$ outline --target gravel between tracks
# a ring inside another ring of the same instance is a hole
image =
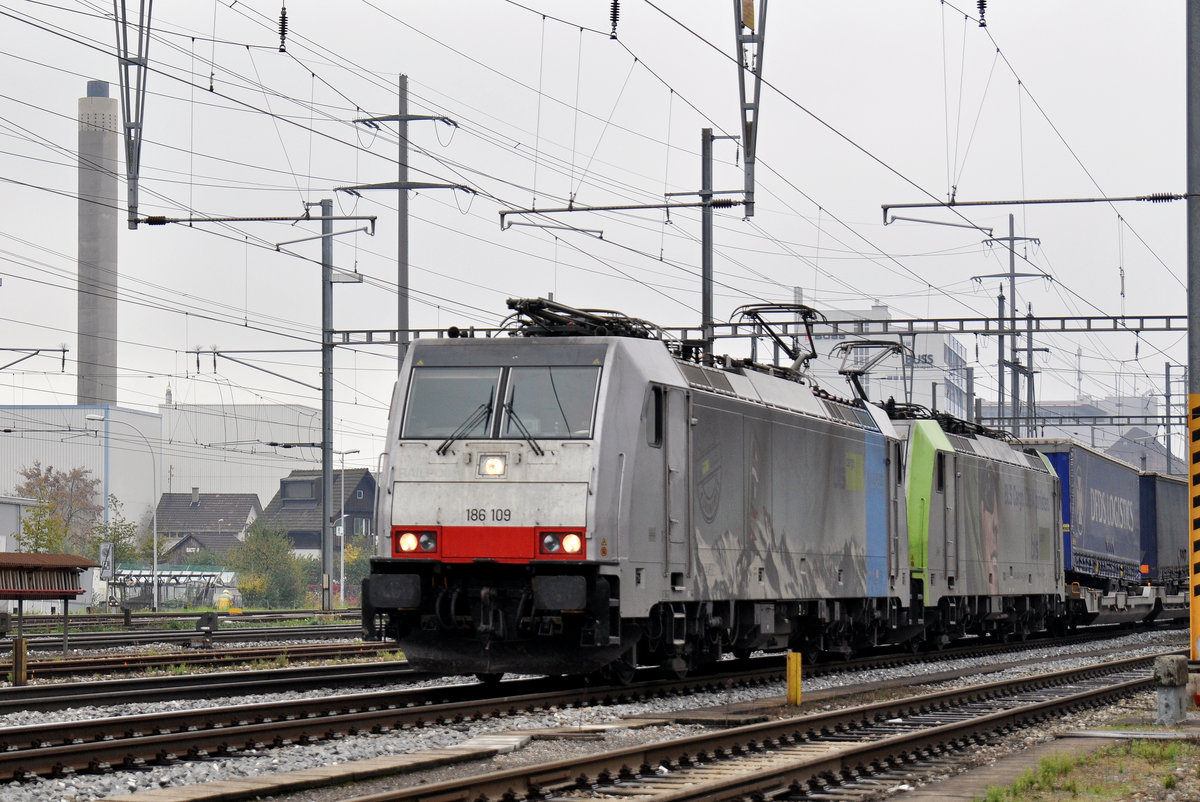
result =
[[[783,694],[782,682],[758,687],[600,707],[551,711],[439,727],[351,737],[318,744],[248,752],[235,757],[181,762],[139,770],[0,785],[0,796],[13,802],[82,802],[140,790],[289,771],[453,745],[490,732],[614,722],[627,717],[754,700]],[[998,658],[961,659],[804,680],[805,691],[908,676],[917,684],[921,675],[950,670],[962,670],[964,685],[1078,666],[1095,660],[1070,656],[1109,646],[1125,657],[1186,645],[1186,631],[1137,633],[1098,644],[1033,648]],[[483,771],[557,759],[644,742],[677,738],[700,730],[699,726],[675,726],[615,730],[599,740],[567,740],[535,741],[516,753],[443,771]],[[979,750],[976,760],[984,763],[1007,750],[1054,737],[1052,733],[1129,717],[1128,703],[1064,718],[1005,739],[998,745]],[[202,707],[252,703],[294,697],[290,694],[265,694],[247,697],[64,710],[54,714],[68,731],[70,721]],[[996,673],[979,673],[987,663],[1034,658],[1045,661]],[[0,727],[44,722],[46,714],[12,714],[0,718]],[[341,798],[346,792],[333,789],[288,798],[320,801]],[[403,782],[439,780],[437,771],[406,778]],[[380,787],[397,784],[397,780],[381,780]],[[338,690],[349,694],[361,689],[346,687]],[[363,792],[374,784],[361,784],[355,790]]]

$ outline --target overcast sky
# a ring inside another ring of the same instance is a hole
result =
[[[351,120],[397,113],[397,75],[409,75],[410,114],[446,116],[458,123],[410,122],[410,180],[470,186],[477,194],[441,189],[410,192],[412,326],[497,325],[508,297],[554,296],[568,305],[613,308],[672,327],[699,323],[699,214],[690,210],[523,216],[514,219],[603,231],[603,236],[526,226],[500,230],[501,210],[664,202],[664,194],[699,189],[701,128],[733,136],[740,124],[732,3],[727,0],[623,0],[614,41],[608,1],[289,2],[286,53],[279,52],[279,2],[193,2],[155,4],[144,127],[140,212],[176,216],[299,216],[305,203],[333,197],[338,214],[379,216],[375,233],[336,237],[334,263],[366,280],[335,287],[335,329],[390,329],[396,325],[397,192],[335,193],[335,187],[395,180],[398,152],[394,123],[372,129]],[[898,317],[993,316],[1000,279],[974,277],[1008,271],[1007,253],[971,229],[902,222],[883,226],[881,204],[929,201],[1115,197],[1184,191],[1184,3],[1013,1],[991,2],[983,29],[974,3],[813,1],[770,4],[763,52],[755,217],[724,209],[716,218],[716,317],[758,300],[788,301],[799,286],[806,302],[826,311],[887,304]],[[319,395],[272,372],[319,384],[320,243],[274,247],[319,232],[316,224],[241,223],[120,229],[120,405],[153,410],[170,384],[177,403],[292,402],[319,408]],[[118,81],[112,6],[101,1],[0,2],[0,331],[2,348],[69,348],[65,373],[56,354],[0,370],[0,403],[74,404],[77,101],[90,79]],[[1018,305],[1040,315],[1184,314],[1186,209],[1178,202],[995,207],[909,212],[910,216],[1007,230],[1010,212],[1022,237],[1020,270],[1053,278],[1019,280]],[[1162,393],[1164,364],[1186,361],[1185,336],[1180,334],[1041,339],[1039,398],[1075,395],[1078,348],[1085,394]],[[360,449],[346,464],[375,465],[396,367],[394,347],[361,347],[337,350],[335,449]],[[966,343],[982,396],[995,395],[995,343],[971,336]],[[716,189],[742,187],[741,148],[732,140],[714,145]],[[234,351],[263,370],[189,353],[214,348]]]

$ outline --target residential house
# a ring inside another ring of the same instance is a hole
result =
[[[291,540],[294,550],[298,555],[319,559],[321,552],[321,531],[322,473],[318,470],[296,470],[280,481],[280,490],[263,511],[264,524],[267,528],[283,533]],[[333,507],[329,520],[335,525],[343,517],[346,534],[369,534],[374,532],[374,512],[375,478],[367,468],[354,468],[343,471],[333,470]]]
[[[168,558],[180,557],[206,549],[220,556],[236,543],[244,539],[246,530],[263,512],[258,496],[253,493],[201,493],[198,487],[193,487],[191,493],[166,493],[160,497],[157,512],[157,526],[160,539],[170,544]]]

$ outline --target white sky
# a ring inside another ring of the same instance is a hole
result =
[[[435,190],[410,193],[412,326],[495,325],[506,314],[505,298],[554,295],[570,305],[613,308],[672,327],[699,321],[699,214],[690,210],[619,213],[557,215],[545,222],[604,230],[604,238],[524,227],[500,230],[501,209],[662,202],[664,193],[698,190],[700,128],[733,134],[739,125],[732,2],[723,0],[622,0],[617,42],[609,39],[610,2],[463,0],[452,2],[288,2],[287,53],[278,53],[279,1],[156,3],[142,157],[141,214],[272,217],[302,213],[302,202],[335,196],[339,213],[379,215],[376,236],[348,235],[335,240],[335,264],[364,274],[365,284],[335,286],[335,329],[387,329],[396,326],[396,192],[382,190],[354,199],[333,187],[396,180],[395,125],[374,132],[350,120],[396,113],[398,73],[409,75],[411,113],[449,116],[460,126],[413,122],[410,180],[471,185],[480,195]],[[819,1],[771,3],[764,49],[755,217],[746,222],[737,208],[716,213],[717,320],[745,302],[791,300],[793,285],[818,309],[861,309],[881,301],[902,317],[993,316],[999,279],[970,279],[1008,270],[1007,254],[970,230],[899,222],[882,226],[881,204],[943,200],[954,185],[959,201],[1140,195],[1184,192],[1184,4],[1180,3],[993,1],[980,29],[975,3]],[[170,384],[178,403],[291,402],[320,407],[317,393],[239,364],[188,355],[193,349],[310,349],[238,357],[316,386],[319,378],[320,244],[316,241],[274,250],[275,243],[317,233],[318,225],[247,224],[120,228],[120,405],[152,410]],[[34,358],[0,372],[0,403],[71,404],[75,398],[76,107],[89,79],[118,80],[112,5],[98,1],[0,2],[0,347],[71,348],[64,374],[56,356]],[[1046,271],[1055,282],[1021,279],[1017,299],[1040,315],[1185,313],[1185,208],[1179,203],[1004,207],[908,212],[911,216],[1006,229],[1010,211],[1020,236],[1037,237],[1019,271]],[[1060,399],[1075,394],[1076,347],[1082,349],[1085,394],[1163,392],[1164,363],[1186,361],[1184,335],[1041,338],[1039,397]],[[395,371],[395,348],[365,347],[337,352],[335,449],[360,449],[346,464],[375,466]],[[742,186],[740,154],[734,142],[716,142],[714,184],[720,190]],[[994,343],[967,337],[981,395],[995,394]]]

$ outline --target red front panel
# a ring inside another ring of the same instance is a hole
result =
[[[539,550],[540,538],[547,532],[575,532],[586,545],[585,530],[520,526],[511,527],[448,526],[439,528],[429,527],[393,527],[392,557],[434,559],[449,562],[467,562],[484,559],[505,563],[526,563],[532,560],[581,560],[586,558],[586,547],[579,553],[546,553]],[[400,532],[436,531],[439,545],[435,552],[401,552],[396,544]]]
[[[537,531],[531,527],[485,527],[458,526],[442,528],[441,558],[448,561],[471,560],[478,558],[493,559],[502,562],[527,562],[537,556]]]

